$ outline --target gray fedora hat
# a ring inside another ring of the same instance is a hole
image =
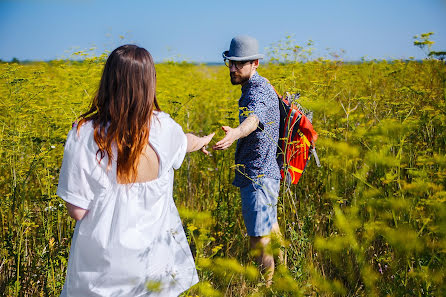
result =
[[[231,42],[229,51],[224,51],[222,54],[223,58],[226,59],[236,61],[246,61],[250,60],[263,59],[264,55],[259,53],[259,49],[258,42],[255,38],[244,35],[240,35],[242,36],[237,36],[232,39]]]

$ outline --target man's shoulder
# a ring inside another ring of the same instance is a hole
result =
[[[249,82],[249,90],[253,92],[270,92],[272,89],[272,87],[268,80],[265,78],[256,73],[253,77]]]

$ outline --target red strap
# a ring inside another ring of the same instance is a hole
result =
[[[270,82],[267,78],[265,78],[268,83],[270,83],[270,84],[277,95],[281,100],[283,97],[283,96],[279,94],[275,88]]]

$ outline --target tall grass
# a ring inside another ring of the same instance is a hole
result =
[[[286,243],[282,246],[276,243],[273,247],[286,253],[286,267],[278,268],[272,288],[264,288],[248,248],[248,239],[241,215],[241,205],[238,189],[232,186],[235,145],[226,151],[213,152],[209,158],[197,153],[188,155],[175,177],[174,194],[196,261],[201,282],[183,295],[200,296],[395,295],[440,296],[445,291],[446,175],[446,70],[444,64],[435,60],[379,62],[373,61],[353,65],[335,61],[320,60],[304,63],[260,65],[259,73],[268,78],[280,92],[299,91],[303,105],[314,111],[313,123],[319,135],[317,147],[322,166],[318,169],[311,160],[298,185],[289,187],[282,185],[279,200],[279,223]],[[99,81],[104,59],[100,57],[81,62],[63,61],[25,65],[0,63],[0,165],[1,217],[0,240],[0,294],[7,296],[58,296],[63,284],[74,221],[67,216],[62,200],[55,196],[65,137],[73,121],[86,109]],[[217,131],[216,140],[223,138],[222,125],[238,126],[238,101],[241,88],[230,85],[227,67],[169,63],[156,65],[158,81],[157,94],[162,109],[172,115],[185,131],[203,135]]]

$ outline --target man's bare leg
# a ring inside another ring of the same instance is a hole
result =
[[[285,246],[284,243],[284,242],[278,223],[276,223],[272,226],[271,235],[271,236],[274,242],[275,240],[279,245],[278,254],[274,253],[274,256],[277,256],[277,259],[278,265],[285,265],[285,261],[284,254],[281,248]]]
[[[260,236],[258,237],[250,236],[250,249],[253,253],[256,262],[259,266],[259,270],[263,275],[265,279],[266,285],[268,287],[271,285],[274,272],[274,258],[270,246],[270,236]]]
[[[250,235],[250,248],[254,255],[256,263],[258,264],[261,272],[264,276],[267,288],[271,285],[274,272],[275,268],[275,264],[273,252],[271,248],[271,237],[273,237],[281,243],[281,234],[280,229],[278,223],[275,223],[272,228],[271,235],[255,237]],[[278,259],[280,264],[284,263],[282,250],[279,249]]]

